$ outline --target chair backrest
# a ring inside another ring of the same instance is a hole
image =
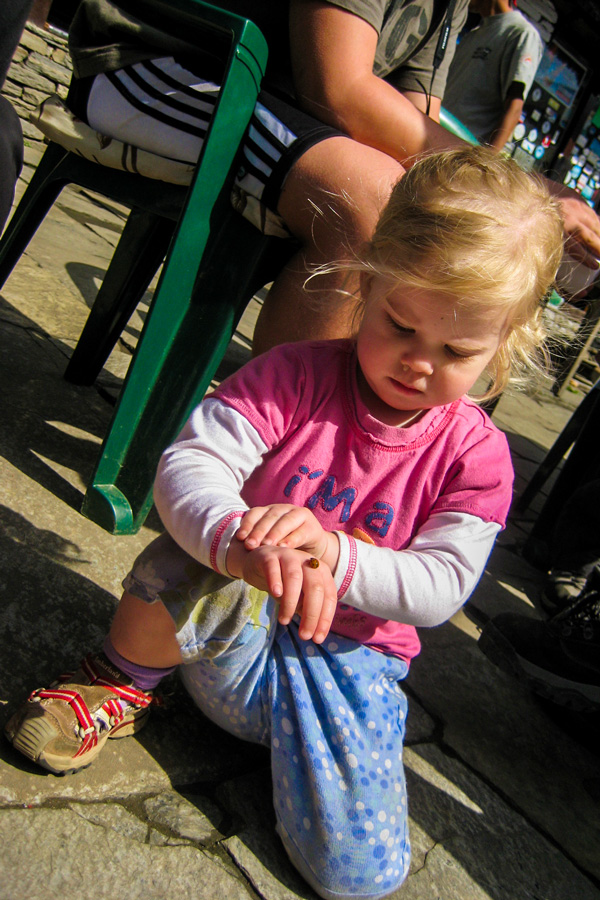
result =
[[[223,61],[223,72],[229,67],[231,58],[242,46],[255,55],[259,65],[266,63],[267,49],[266,42],[260,31],[252,22],[226,10],[219,8],[201,0],[118,0],[118,7],[125,12],[151,26],[161,33],[166,32],[188,44],[195,45],[211,52],[215,59]]]

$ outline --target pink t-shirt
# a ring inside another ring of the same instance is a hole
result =
[[[390,427],[372,417],[360,399],[356,379],[356,357],[352,341],[326,341],[284,345],[254,360],[228,379],[204,403],[216,398],[240,412],[252,425],[270,450],[242,486],[241,495],[249,507],[280,502],[309,507],[326,530],[343,532],[358,539],[370,538],[376,545],[397,550],[405,549],[433,513],[453,510],[504,526],[512,494],[513,471],[506,439],[480,408],[466,398],[429,411],[417,422],[407,428]],[[331,630],[407,660],[418,654],[420,646],[414,626],[388,621],[340,603]]]

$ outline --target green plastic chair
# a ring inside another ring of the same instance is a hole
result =
[[[218,103],[181,218],[95,470],[83,502],[82,513],[116,535],[137,532],[152,505],[152,489],[157,463],[164,448],[172,441],[203,396],[225,352],[233,332],[252,294],[274,276],[293,250],[292,242],[263,236],[232,209],[229,198],[231,176],[239,147],[253,111],[266,64],[267,48],[263,36],[253,23],[195,0],[170,0],[168,6],[199,17],[231,35],[231,48]],[[151,6],[164,6],[163,0],[152,0]]]
[[[295,250],[294,241],[264,236],[232,209],[229,197],[241,143],[252,113],[266,66],[267,44],[254,23],[198,0],[119,0],[119,7],[167,31],[224,56],[221,94],[189,189],[108,168],[84,159],[51,142],[0,243],[0,284],[4,282],[65,183],[75,183],[100,192],[133,209],[64,377],[79,384],[91,384],[166,254],[163,271],[82,506],[82,513],[115,535],[138,532],[152,504],[152,486],[158,461],[208,387],[248,302],[260,287],[272,280]]]

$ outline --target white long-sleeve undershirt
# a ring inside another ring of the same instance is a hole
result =
[[[344,585],[343,603],[384,619],[420,626],[433,626],[447,620],[469,597],[482,574],[500,526],[462,512],[439,512],[431,516],[406,549],[398,551],[357,541],[338,531],[340,556],[334,575],[338,590]],[[225,572],[227,550],[239,526],[239,515],[248,508],[240,494],[245,480],[259,465],[268,448],[256,430],[243,415],[217,399],[208,398],[194,412],[176,443],[165,452],[159,466],[154,493],[155,502],[165,528],[186,552],[204,564]],[[272,501],[265,495],[265,505]]]

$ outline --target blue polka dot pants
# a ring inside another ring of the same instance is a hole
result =
[[[299,639],[296,620],[286,627],[276,622],[277,607],[273,599],[240,581],[232,582],[197,564],[164,535],[142,553],[124,584],[127,590],[151,602],[160,598],[174,618],[183,658],[182,680],[195,702],[212,721],[238,737],[270,746],[277,828],[291,861],[322,898],[379,898],[396,890],[407,875],[410,853],[407,826],[406,792],[402,758],[407,702],[398,682],[407,674],[406,662],[372,650],[346,638],[331,634],[321,646]]]

